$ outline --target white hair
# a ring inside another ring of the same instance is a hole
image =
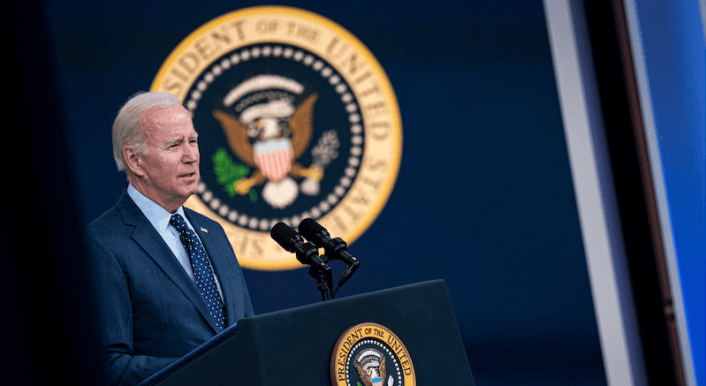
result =
[[[113,123],[112,131],[113,153],[118,170],[121,171],[126,169],[125,162],[123,155],[123,147],[128,144],[136,151],[141,154],[147,153],[146,145],[141,118],[142,113],[154,107],[163,107],[181,103],[180,99],[176,96],[172,94],[160,92],[138,92],[131,97],[121,108]]]

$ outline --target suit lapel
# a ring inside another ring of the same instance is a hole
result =
[[[194,305],[214,331],[218,331],[215,322],[208,311],[206,303],[195,284],[181,266],[172,252],[152,225],[132,200],[126,192],[124,192],[117,205],[121,212],[124,223],[135,227],[132,237],[133,239],[176,285]]]

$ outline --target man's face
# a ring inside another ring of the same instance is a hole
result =
[[[170,106],[152,108],[142,113],[141,119],[147,146],[147,153],[140,156],[143,175],[140,191],[155,202],[171,212],[175,210],[185,202],[187,198],[196,192],[199,179],[199,168],[200,156],[198,146],[198,139],[189,113],[182,105],[172,105]]]

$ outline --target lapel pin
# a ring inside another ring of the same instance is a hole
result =
[[[200,227],[200,230],[205,233],[208,233],[208,230],[206,228]]]

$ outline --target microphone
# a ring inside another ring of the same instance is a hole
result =
[[[339,260],[344,262],[350,266],[358,262],[347,250],[347,244],[340,238],[332,239],[326,229],[310,218],[302,220],[298,227],[300,233],[313,244],[325,250],[325,255],[330,259]]]
[[[358,268],[360,264],[347,250],[347,244],[340,238],[332,239],[327,230],[311,218],[303,219],[298,228],[300,233],[313,244],[325,250],[325,256],[331,259],[342,261],[348,265],[347,269],[344,271],[339,280],[338,287],[342,286],[353,274]]]
[[[314,266],[322,270],[330,272],[330,268],[319,256],[317,247],[308,242],[305,243],[304,240],[300,234],[290,227],[282,222],[278,222],[271,230],[271,237],[284,249],[289,252],[296,254],[297,259],[303,264]]]
[[[330,267],[326,263],[318,254],[318,248],[311,243],[305,242],[301,235],[283,222],[278,222],[271,230],[271,237],[283,248],[289,252],[296,254],[297,260],[304,264],[311,266],[308,274],[317,280],[317,289],[321,292],[323,300],[330,300],[333,295],[330,293],[332,285],[332,272]]]

